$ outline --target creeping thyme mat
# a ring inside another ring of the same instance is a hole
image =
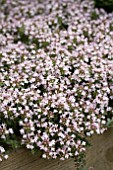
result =
[[[105,131],[112,121],[113,109],[113,23],[113,13],[108,14],[102,9],[95,9],[93,0],[59,0],[55,1],[49,0],[44,1],[36,0],[25,0],[21,1],[17,0],[2,0],[0,7],[0,161],[7,159],[9,150],[23,146],[29,149],[35,154],[40,149],[43,158],[59,158],[62,160],[84,153],[87,143],[86,137],[95,133],[100,134]]]

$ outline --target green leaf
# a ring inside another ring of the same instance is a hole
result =
[[[41,48],[46,48],[49,44],[49,42],[43,41],[45,42],[41,42]]]
[[[91,13],[91,18],[92,20],[96,20],[100,17],[99,16],[95,11]]]
[[[13,150],[14,149],[18,149],[16,148],[20,147],[20,142],[18,140],[8,139],[7,142],[7,144],[11,146]]]
[[[3,87],[5,85],[4,82],[0,82],[0,87]]]
[[[63,22],[62,21],[62,17],[58,17],[58,24],[61,26]]]
[[[20,41],[21,41],[26,44],[29,44],[29,39],[28,35],[25,34],[25,26],[23,24],[19,29],[18,27],[18,32],[20,37]],[[17,41],[18,41],[18,40],[17,39]]]
[[[112,127],[113,123],[113,117],[112,119],[108,118],[107,120],[107,124],[105,125],[109,128]]]

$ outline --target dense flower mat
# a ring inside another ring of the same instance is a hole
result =
[[[90,136],[94,133],[102,133],[106,130],[108,120],[112,119],[113,109],[113,28],[113,13],[108,14],[102,9],[99,10],[94,8],[94,2],[91,0],[48,0],[44,1],[38,0],[14,0],[0,0],[0,11],[0,161],[8,157],[7,152],[12,148],[16,148],[23,144],[34,153],[38,150],[42,150],[42,157],[47,158],[57,158],[64,159],[78,155],[80,153],[84,152],[87,144],[86,137]]]

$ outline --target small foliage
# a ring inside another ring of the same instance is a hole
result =
[[[107,11],[109,14],[109,12],[113,12],[113,0],[94,0],[95,4],[95,7],[100,8],[106,9],[104,10]]]

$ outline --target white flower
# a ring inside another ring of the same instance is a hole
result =
[[[5,152],[5,149],[4,148],[0,146],[0,152],[3,153]]]
[[[8,159],[8,155],[5,155],[4,158],[7,159]]]
[[[43,153],[42,158],[46,158],[47,157],[45,153],[44,155]]]

